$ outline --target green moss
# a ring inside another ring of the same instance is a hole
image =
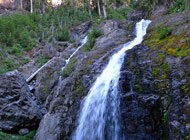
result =
[[[162,25],[156,25],[156,28],[155,26],[150,29],[150,32],[146,37],[144,41],[145,45],[146,45],[155,50],[159,49],[165,52],[166,54],[171,55],[177,57],[183,57],[189,55],[190,55],[190,37],[183,33],[176,35],[171,35],[172,29],[169,27],[159,27]],[[174,26],[173,28],[175,28]]]
[[[162,67],[164,71],[164,72],[168,72],[172,69],[171,68],[168,63],[164,63],[162,66]]]
[[[172,30],[172,28],[164,28],[160,30],[158,37],[159,40],[162,40],[166,38],[171,34]]]
[[[185,85],[181,87],[182,90],[184,94],[184,97],[189,91],[190,90],[189,85]]]
[[[36,131],[32,130],[34,131],[32,131],[26,135],[22,136],[18,135],[10,134],[5,133],[0,131],[0,139],[3,140],[32,140],[36,133]]]
[[[142,86],[140,84],[136,84],[134,85],[135,89],[136,90],[140,92],[142,91]]]
[[[155,76],[158,76],[160,73],[160,68],[154,68],[152,73],[154,77]]]
[[[69,63],[67,65],[63,71],[61,75],[65,78],[69,76],[74,70],[76,62],[76,60],[75,59],[71,59]]]
[[[161,79],[166,79],[167,77],[166,73],[165,75],[164,73],[161,77]]]
[[[164,55],[166,54],[160,53],[159,53],[158,56],[158,61],[160,61],[167,56]]]
[[[45,82],[44,89],[46,94],[50,93],[49,92],[49,85],[46,83]]]

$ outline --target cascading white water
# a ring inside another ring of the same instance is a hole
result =
[[[86,44],[88,40],[88,36],[86,36],[81,42],[81,44],[71,55],[66,61],[66,65],[61,69],[63,71],[65,67],[69,62],[72,57],[78,52],[78,50],[84,46],[84,44]]]
[[[93,85],[90,90],[87,96],[84,100],[84,102],[80,115],[77,128],[72,138],[74,140],[121,140],[119,118],[120,114],[119,113],[119,107],[120,101],[119,103],[118,88],[118,82],[120,75],[120,71],[122,64],[124,60],[125,52],[130,49],[139,44],[143,41],[143,36],[146,34],[146,30],[151,21],[147,20],[142,20],[136,24],[136,38],[132,41],[126,44],[124,44],[123,48],[111,57],[108,64],[103,71],[99,77],[98,77]]]

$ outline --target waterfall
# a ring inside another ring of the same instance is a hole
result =
[[[120,71],[122,64],[124,60],[125,52],[130,49],[139,44],[143,41],[143,36],[146,35],[146,30],[151,21],[147,20],[142,20],[136,24],[136,38],[132,41],[123,45],[122,49],[113,55],[110,59],[107,65],[103,71],[96,80],[89,92],[87,96],[84,100],[83,106],[81,110],[77,128],[72,138],[74,140],[121,140],[120,128],[119,119],[120,116],[119,111],[119,105],[120,103],[118,93],[118,82],[120,75]]]
[[[81,42],[81,44],[70,56],[66,61],[66,63],[64,67],[62,67],[61,71],[63,71],[65,67],[69,62],[72,57],[78,52],[78,50],[84,46],[84,44],[86,44],[88,40],[88,36],[86,36]]]

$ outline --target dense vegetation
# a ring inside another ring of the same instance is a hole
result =
[[[85,8],[79,7],[75,8],[71,3],[65,3],[65,4],[56,9],[48,7],[46,9],[47,11],[41,14],[37,11],[33,13],[23,14],[25,13],[17,13],[13,15],[5,16],[0,17],[0,44],[1,48],[0,49],[1,53],[0,62],[0,74],[14,69],[19,67],[21,65],[26,64],[31,60],[28,58],[23,56],[29,52],[32,48],[38,46],[40,43],[45,45],[46,43],[51,42],[55,39],[58,41],[71,41],[69,34],[69,29],[74,26],[76,26],[87,21],[92,20],[97,24],[98,24],[105,20],[105,18],[99,19],[96,9],[92,10],[92,14],[90,17],[88,8],[84,4]],[[114,10],[109,6],[107,10],[108,19],[126,19],[127,16],[131,8],[123,8]],[[43,56],[39,56],[35,62],[41,65],[48,61],[43,58]],[[93,45],[95,40],[91,34],[90,37],[90,48]],[[42,3],[39,3],[39,5],[34,5],[39,8]],[[13,60],[16,59],[16,61]]]

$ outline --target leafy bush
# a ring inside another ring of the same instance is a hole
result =
[[[172,28],[164,28],[162,29],[161,29],[158,37],[160,41],[161,40],[164,39],[169,36],[172,32]]]
[[[21,61],[22,59],[22,64],[26,64],[29,63],[30,59],[29,61],[29,58],[22,58]]]
[[[56,38],[57,41],[70,41],[70,38],[69,31],[63,28],[60,32],[57,33]]]
[[[14,46],[8,49],[8,52],[11,54],[13,54],[17,56],[21,56],[22,54],[22,46],[19,44],[15,44]]]
[[[91,51],[93,48],[96,41],[96,38],[100,37],[102,35],[101,32],[100,32],[94,27],[93,27],[91,32],[89,34],[88,38],[88,42],[84,45],[83,50],[83,51],[88,52],[86,51]]]
[[[74,70],[76,62],[76,60],[75,59],[71,59],[67,66],[66,67],[63,71],[61,75],[65,78],[69,76]]]
[[[117,20],[122,19],[126,19],[131,9],[129,7],[123,8],[116,10],[115,10],[111,7],[112,8],[108,8],[107,11],[108,19],[113,19]]]
[[[30,17],[24,14],[16,14],[12,16],[8,16],[2,17],[0,19],[0,39],[1,43],[2,43],[7,46],[10,47],[15,44],[17,43],[24,47],[25,47],[29,44],[30,38],[30,30],[35,30],[36,26],[33,20],[29,18]]]
[[[185,10],[185,7],[184,0],[176,0],[175,2],[169,9],[170,13],[169,11],[170,15],[172,13],[176,13],[181,12]]]

